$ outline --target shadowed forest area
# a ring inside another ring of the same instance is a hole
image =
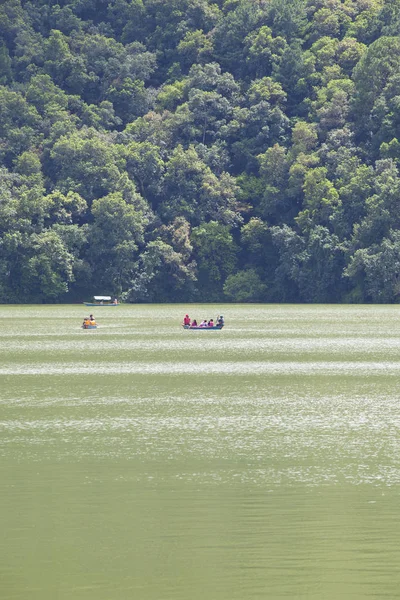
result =
[[[93,294],[109,294],[127,302],[238,302],[398,303],[400,286],[400,0],[111,0],[32,1],[6,0],[0,5],[0,303],[77,301]]]

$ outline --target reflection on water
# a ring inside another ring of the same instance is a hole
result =
[[[331,599],[398,598],[398,496],[400,480],[400,416],[397,378],[400,370],[400,337],[396,337],[397,307],[279,306],[223,306],[227,326],[220,332],[183,331],[178,325],[187,307],[171,306],[121,306],[110,314],[96,314],[100,329],[86,332],[78,328],[83,315],[81,307],[0,307],[0,392],[1,514],[0,573],[2,600],[76,600],[245,599],[272,598]],[[192,306],[189,314],[216,316],[222,307]]]

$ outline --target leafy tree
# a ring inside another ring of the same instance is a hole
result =
[[[400,291],[400,232],[391,230],[387,238],[383,239],[380,244],[374,244],[367,248],[358,249],[350,259],[349,264],[343,274],[348,277],[353,289],[348,299],[355,302],[397,303]]]
[[[315,69],[316,58],[311,52],[304,52],[299,41],[285,47],[280,62],[275,68],[275,72],[274,77],[281,85],[287,96],[287,114],[290,116],[294,115],[304,117],[307,113],[307,109],[304,101],[308,96],[312,94],[312,86],[316,84]]]
[[[208,63],[212,57],[213,47],[212,41],[209,35],[207,35],[201,30],[194,31],[188,31],[184,37],[179,43],[177,47],[178,52],[181,57],[181,63],[183,68],[186,69],[190,68],[195,63],[201,64]]]
[[[27,16],[23,9],[21,2],[18,0],[9,0],[0,4],[0,12],[1,36],[6,46],[14,53],[15,49],[15,42],[17,33],[22,30],[30,27],[30,20],[27,20]]]
[[[148,142],[131,142],[126,150],[126,166],[128,174],[137,182],[139,190],[143,197],[153,199],[160,191],[164,169],[164,162],[160,155],[159,147]]]
[[[109,143],[106,136],[102,136],[91,128],[75,132],[71,135],[62,137],[54,144],[50,154],[50,161],[48,167],[48,174],[64,194],[70,191],[77,191],[89,204],[96,198],[106,195],[116,189],[121,176],[120,166],[122,167],[117,147]]]
[[[210,221],[192,229],[191,240],[194,251],[194,257],[198,266],[198,300],[217,301],[221,296],[224,282],[229,275],[233,273],[235,267],[237,254],[238,249],[229,230],[229,227],[221,224],[214,221]]]
[[[11,59],[7,48],[3,43],[0,47],[0,85],[5,85],[11,82],[13,78],[12,74],[11,65]]]
[[[271,75],[274,68],[278,68],[284,52],[287,46],[285,38],[279,36],[273,38],[272,31],[269,27],[264,25],[254,32],[252,32],[246,36],[245,41],[246,60],[249,74],[256,78],[260,78]]]
[[[281,86],[271,78],[267,77],[260,80],[253,80],[245,97],[246,107],[234,109],[232,120],[223,132],[224,138],[231,143],[234,166],[236,171],[256,172],[258,168],[257,155],[263,152],[272,144],[284,142],[288,131],[289,121],[282,110],[286,99],[286,95]]]
[[[185,80],[176,81],[171,84],[167,84],[161,87],[158,91],[155,104],[158,110],[174,110],[183,100],[184,96]]]
[[[25,151],[16,158],[14,162],[14,171],[21,176],[21,183],[23,182],[30,186],[34,185],[42,187],[43,185],[43,179],[40,159],[37,152],[31,151]]]
[[[306,3],[302,0],[293,0],[289,3],[284,0],[270,0],[268,17],[272,22],[272,28],[275,34],[283,37],[290,42],[304,37],[307,30],[307,20]]]
[[[111,101],[118,117],[125,123],[135,119],[136,117],[144,115],[148,111],[151,106],[151,99],[144,85],[144,81],[136,80],[134,81],[129,77],[110,86],[105,95],[106,99]]]
[[[338,178],[338,192],[341,200],[339,210],[334,219],[335,229],[339,229],[342,237],[349,238],[352,233],[354,225],[362,220],[366,213],[366,202],[373,192],[373,185],[374,171],[371,166],[363,165],[357,159],[348,162],[349,170],[339,167],[337,172]]]
[[[131,301],[233,300],[240,301],[368,302],[397,301],[397,234],[400,229],[399,207],[400,121],[400,48],[398,34],[400,0],[170,0],[68,0],[57,4],[46,0],[5,0],[0,6],[0,302],[59,301],[92,291],[94,283]]]
[[[320,162],[320,158],[315,152],[309,153],[300,152],[296,157],[289,169],[289,175],[287,193],[292,200],[299,208],[303,206],[305,185],[305,179],[310,170],[318,166]]]
[[[286,191],[289,169],[289,162],[285,148],[276,144],[264,153],[259,155],[258,158],[260,165],[260,177],[264,186],[263,195],[258,208],[261,215],[271,220],[275,223],[287,219],[287,213],[292,209],[292,202]]]
[[[351,81],[347,79],[340,79],[338,80],[331,80],[326,87],[319,89],[317,101],[312,105],[316,111],[316,119],[318,122],[318,130],[322,139],[325,139],[327,132],[333,129],[338,129],[344,127],[347,121],[350,108],[350,99],[353,94],[353,85]]]
[[[262,283],[261,279],[255,270],[250,269],[248,270],[244,270],[228,276],[224,285],[223,290],[228,299],[234,302],[259,302],[263,300],[265,296],[266,285]]]
[[[317,147],[318,139],[316,128],[315,124],[310,123],[300,120],[298,120],[292,129],[292,144],[290,154],[294,158],[302,154],[306,154],[313,151]]]
[[[329,226],[332,217],[340,204],[339,195],[333,184],[327,177],[327,169],[324,167],[317,167],[308,171],[305,176],[304,185],[304,208],[295,219],[302,230],[306,231],[315,224]]]
[[[139,294],[129,296],[138,300],[157,301],[176,301],[180,293],[189,294],[189,299],[192,287],[191,283],[195,280],[195,274],[191,265],[186,265],[182,260],[181,254],[175,251],[173,247],[160,239],[156,239],[148,244],[144,253],[142,254],[140,262],[143,270],[147,276],[147,285],[145,290],[141,289]]]
[[[52,301],[56,300],[66,292],[70,283],[74,280],[73,270],[74,262],[74,257],[65,246],[62,240],[56,231],[47,230],[39,234],[33,234],[30,240],[29,257],[21,268],[20,283],[22,296],[28,296],[34,301]]]
[[[49,75],[39,75],[32,77],[26,91],[26,101],[30,104],[34,106],[41,116],[51,117],[54,115],[60,115],[60,112],[65,111],[68,106],[68,97],[59,87],[55,85],[52,79]]]
[[[165,166],[163,194],[169,200],[160,202],[160,213],[168,220],[172,220],[178,216],[184,216],[191,224],[196,225],[205,220],[210,219],[227,224],[234,224],[240,221],[236,200],[237,189],[233,178],[227,173],[223,173],[218,177],[212,173],[211,169],[200,159],[193,146],[186,151],[180,146],[178,146]]]
[[[274,226],[270,228],[273,246],[277,249],[277,265],[275,271],[275,297],[278,301],[285,302],[297,302],[301,301],[298,283],[299,267],[299,256],[304,252],[305,240],[300,236],[290,227],[286,225],[280,226]]]
[[[215,92],[231,101],[237,96],[241,88],[230,73],[223,73],[221,67],[218,63],[214,62],[203,65],[193,65],[189,72],[187,80],[187,90],[196,89],[208,92]]]
[[[16,156],[29,149],[37,143],[41,139],[40,132],[41,119],[35,107],[31,106],[20,93],[11,91],[0,85],[0,138],[3,142],[0,147],[0,156],[4,161],[5,165],[10,165]]]
[[[326,227],[317,226],[312,229],[307,237],[305,249],[297,258],[298,262],[298,269],[296,273],[296,278],[302,300],[306,302],[317,302],[322,303],[339,301],[345,292],[345,285],[342,277],[346,256],[346,248],[335,234],[331,234]]]
[[[144,25],[145,13],[146,13],[144,4],[142,0],[114,0],[107,3],[107,20],[112,26],[117,38],[121,38],[124,43],[131,42],[141,37],[141,29]]]
[[[251,0],[240,0],[236,3],[225,3],[224,6],[225,11],[224,18],[220,19],[212,33],[213,44],[215,49],[215,54],[219,63],[226,70],[235,75],[242,75],[243,66],[241,70],[244,41],[249,34],[256,29],[266,23],[267,9],[262,2]]]
[[[195,290],[194,283],[196,279],[196,263],[192,257],[193,247],[190,240],[190,225],[184,218],[180,217],[167,226],[163,225],[155,231],[156,238],[148,243],[138,262],[138,282],[134,282],[128,297],[131,299],[151,301],[176,301],[182,294],[190,299],[194,296]]]
[[[379,35],[386,36],[397,36],[400,19],[400,6],[398,0],[387,0],[386,2],[380,3],[376,3],[375,10],[374,19],[371,19],[371,23],[370,27],[372,30],[373,35],[378,37]]]
[[[398,217],[400,185],[400,180],[397,167],[391,159],[377,161],[373,181],[373,187],[371,191],[375,192],[365,200],[365,215],[360,222],[355,225],[353,240],[356,246],[367,247],[376,243],[380,243],[383,238],[388,236],[389,232],[392,227],[400,228],[400,221]]]
[[[353,112],[357,127],[357,131],[362,142],[367,143],[368,139],[374,135],[380,127],[387,111],[386,104],[385,92],[390,90],[393,79],[398,80],[400,72],[400,40],[395,37],[382,37],[370,45],[368,49],[363,55],[354,70],[355,96]],[[378,144],[387,140],[378,139]]]
[[[89,248],[87,255],[87,259],[91,267],[92,279],[97,281],[118,295],[129,286],[134,274],[135,261],[138,257],[139,244],[144,244],[144,232],[147,222],[146,216],[142,212],[138,211],[133,203],[125,202],[122,192],[113,192],[101,198],[94,200],[91,211],[94,219],[89,228],[88,234]]]
[[[206,91],[195,89],[190,91],[189,95],[188,108],[192,116],[193,122],[195,127],[196,137],[198,136],[203,144],[210,140],[214,140],[217,133],[230,117],[232,113],[232,108],[228,100],[216,92]]]
[[[350,76],[353,70],[363,55],[366,50],[366,45],[357,41],[355,38],[350,37],[346,37],[339,42],[337,49],[337,60],[339,65],[346,74]]]

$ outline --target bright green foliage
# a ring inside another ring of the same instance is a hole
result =
[[[73,273],[74,256],[69,253],[62,240],[56,231],[44,231],[40,234],[33,234],[30,242],[31,256],[23,266],[21,275],[22,293],[24,289],[27,294],[32,295],[33,300],[37,300],[42,299],[47,301],[56,299],[64,293],[68,291],[68,284],[74,280]]]
[[[189,299],[193,298],[195,293],[196,269],[196,263],[192,258],[193,247],[190,240],[190,225],[184,218],[178,217],[169,226],[161,226],[156,232],[158,237],[148,243],[145,250],[141,255],[136,278],[126,296],[130,300],[139,300],[150,299],[154,301],[176,301],[183,294]]]
[[[239,67],[241,76],[245,70],[242,60],[246,37],[253,31],[257,30],[263,23],[267,12],[267,7],[257,0],[240,0],[237,2],[233,3],[225,2],[224,7],[225,15],[219,21],[213,32],[213,42],[217,59],[224,69],[233,72]]]
[[[368,248],[358,249],[351,258],[349,265],[344,273],[347,276],[354,287],[350,300],[383,303],[398,303],[400,291],[400,232],[390,230],[387,238],[384,238],[380,244],[374,244]]]
[[[221,296],[223,285],[227,277],[233,272],[236,262],[236,257],[238,249],[229,230],[228,226],[219,224],[214,220],[197,227],[192,230],[191,238],[198,266],[198,299],[204,301],[209,301],[218,300]]]
[[[118,184],[121,174],[119,167],[121,163],[116,147],[109,144],[106,137],[100,135],[93,129],[84,129],[76,132],[72,135],[60,137],[53,147],[50,153],[49,173],[61,191],[67,193],[71,190],[77,192],[88,202],[105,195],[118,188]]]
[[[0,3],[0,302],[54,302],[101,292],[114,294],[128,301],[217,301],[227,299],[238,302],[398,302],[400,207],[400,43],[399,38],[400,0],[131,0],[5,0]]]
[[[162,196],[170,198],[167,204],[164,200],[160,204],[161,214],[168,220],[172,220],[181,215],[193,224],[197,224],[201,221],[210,219],[233,225],[240,220],[236,203],[236,197],[237,189],[233,178],[228,173],[223,173],[218,177],[212,173],[211,169],[201,160],[192,146],[186,152],[179,145],[166,164]]]
[[[244,251],[240,257],[240,264],[247,270],[255,271],[260,278],[261,282],[265,282],[266,286],[263,290],[263,300],[273,298],[275,291],[275,271],[278,265],[278,257],[272,241],[271,229],[267,224],[259,218],[252,218],[241,228],[241,245]]]
[[[160,151],[159,147],[148,142],[132,142],[126,149],[126,165],[127,171],[133,180],[137,182],[138,188],[141,194],[145,197],[151,199],[161,190],[159,185],[164,171],[164,163],[160,155]]]
[[[319,167],[311,169],[306,173],[303,187],[304,193],[304,208],[295,219],[302,231],[308,231],[315,223],[322,225],[329,226],[331,219],[339,204],[339,195],[332,182],[326,177],[327,171],[326,167]]]
[[[250,269],[237,272],[236,274],[228,276],[224,285],[224,292],[228,299],[234,302],[259,302],[265,299],[265,295],[266,285],[262,283],[261,279],[255,270]]]
[[[109,87],[105,96],[113,104],[116,114],[121,118],[123,122],[128,122],[146,113],[150,106],[143,81],[137,80],[133,81],[129,76],[121,81],[119,81]]]
[[[246,59],[249,71],[249,75],[259,78],[271,74],[273,69],[278,67],[281,61],[284,52],[287,46],[285,38],[279,36],[273,38],[272,31],[268,26],[262,26],[258,31],[250,33],[245,39]]]
[[[298,285],[301,299],[306,302],[336,302],[342,297],[345,290],[342,278],[343,269],[345,265],[345,250],[337,236],[330,234],[329,230],[324,227],[318,226],[311,229],[306,239],[306,245],[304,251],[297,256],[298,266],[295,275],[295,280]]]
[[[29,104],[21,94],[17,92],[9,91],[6,87],[0,86],[0,138],[3,142],[0,147],[0,156],[6,165],[21,153],[27,150],[32,146],[39,142],[40,138],[39,128],[41,121],[40,117],[35,107]]]
[[[289,162],[286,149],[276,144],[264,153],[258,156],[260,167],[259,171],[261,180],[263,184],[263,194],[257,211],[262,215],[275,223],[280,222],[288,218],[288,213],[292,207],[292,202],[286,191],[287,183],[289,172]]]
[[[12,80],[11,59],[7,48],[4,44],[0,46],[0,85],[5,85],[11,82]]]
[[[275,34],[284,37],[289,43],[296,39],[303,38],[307,30],[307,20],[306,16],[307,10],[307,4],[302,0],[292,0],[288,2],[285,0],[271,0],[268,7],[269,12],[268,16],[272,24],[271,26]]]
[[[121,294],[131,282],[134,271],[134,266],[138,256],[138,244],[143,243],[144,221],[141,213],[133,203],[126,202],[121,192],[115,192],[95,200],[92,206],[93,222],[89,227],[88,235],[89,247],[87,259],[91,267],[91,280],[112,289]]]
[[[299,273],[299,258],[304,253],[305,243],[305,239],[296,233],[292,228],[287,225],[281,227],[275,226],[270,229],[273,246],[277,255],[277,263],[274,280],[275,288],[275,297],[281,302],[299,301],[301,298],[298,285]]]
[[[382,37],[373,43],[363,55],[354,71],[355,90],[354,115],[358,133],[367,138],[371,137],[376,146],[384,141],[388,141],[393,138],[393,130],[396,131],[398,119],[398,103],[400,72],[400,39],[396,37]]]
[[[357,246],[367,247],[379,242],[388,235],[391,228],[400,228],[399,207],[400,181],[397,168],[391,159],[385,159],[377,162],[375,166],[375,173],[372,182],[371,194],[365,201],[365,215],[363,219],[355,225],[354,236],[354,240]]]
[[[184,98],[184,94],[185,80],[176,81],[172,84],[167,84],[161,88],[157,95],[156,106],[159,110],[174,110]]]
[[[201,30],[197,30],[195,31],[188,31],[183,39],[179,43],[177,47],[179,53],[181,57],[181,62],[183,67],[189,67],[196,63],[202,64],[210,61],[212,55],[213,47],[212,40]]]

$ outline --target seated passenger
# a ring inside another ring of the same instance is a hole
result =
[[[209,323],[208,321],[208,327],[214,327],[214,323],[213,319],[210,319]]]
[[[198,320],[194,319],[191,324],[191,327],[196,327],[198,326],[197,321]]]
[[[207,320],[205,319],[200,323],[200,327],[207,327]]]

